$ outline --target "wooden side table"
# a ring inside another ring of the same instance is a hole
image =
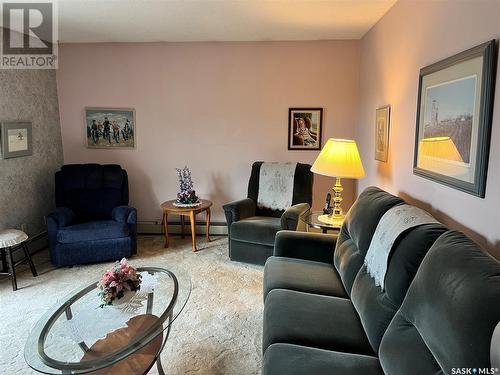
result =
[[[197,251],[196,244],[196,214],[206,211],[206,238],[207,242],[210,242],[209,232],[211,215],[210,208],[213,203],[208,200],[201,199],[201,205],[193,207],[178,207],[173,205],[176,200],[170,200],[160,204],[163,211],[163,218],[162,222],[165,234],[165,248],[169,247],[168,226],[168,216],[170,213],[179,215],[181,220],[181,235],[183,239],[185,235],[184,228],[184,218],[185,216],[189,217],[191,226],[192,245],[193,251]]]

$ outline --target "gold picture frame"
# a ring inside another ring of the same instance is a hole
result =
[[[390,105],[385,105],[387,106],[380,107],[376,109],[375,134],[375,159],[382,162],[387,162],[388,158],[389,141],[390,121]]]

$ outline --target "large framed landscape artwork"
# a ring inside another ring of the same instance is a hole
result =
[[[88,148],[95,148],[132,149],[135,147],[136,135],[135,110],[130,108],[85,108],[86,144]]]
[[[417,113],[416,136],[414,159],[414,173],[421,176],[483,198],[485,191],[492,117],[496,54],[496,40],[483,44],[421,69],[419,79],[419,89]]]

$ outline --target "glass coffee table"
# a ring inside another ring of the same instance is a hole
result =
[[[306,231],[309,231],[310,228],[314,228],[321,229],[322,233],[326,233],[330,230],[338,233],[341,227],[340,225],[335,225],[323,222],[324,221],[319,220],[319,217],[324,214],[321,210],[316,212],[309,212],[301,216],[301,220],[306,224]]]
[[[33,329],[25,345],[25,359],[29,366],[36,371],[47,374],[82,374],[91,372],[95,374],[146,374],[156,362],[159,374],[164,374],[160,360],[160,354],[168,338],[172,323],[179,315],[188,301],[191,290],[190,277],[183,271],[172,271],[157,267],[136,267],[142,276],[141,289],[137,292],[127,292],[125,296],[111,305],[100,308],[99,290],[96,285],[98,280],[74,291],[48,311],[39,321]]]

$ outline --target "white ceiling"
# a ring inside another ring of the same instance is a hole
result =
[[[324,1],[310,0],[209,0],[58,0],[59,40],[63,42],[117,42],[192,41],[249,41],[359,39],[386,13],[397,0],[330,0]]]

